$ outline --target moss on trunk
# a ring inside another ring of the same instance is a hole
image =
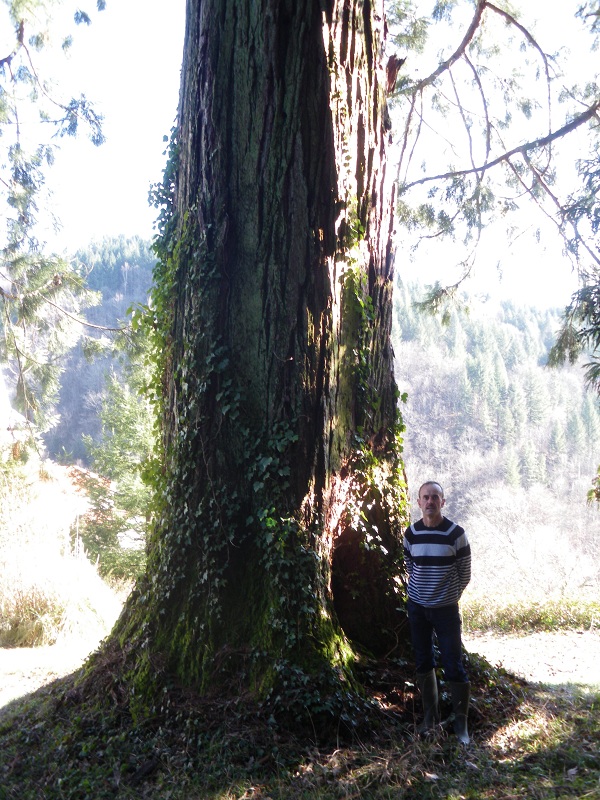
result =
[[[353,646],[387,651],[402,639],[401,591],[398,581],[401,529],[407,514],[391,338],[393,188],[385,172],[384,78],[381,64],[383,13],[380,3],[274,0],[264,3],[195,0],[189,2],[177,140],[168,176],[174,176],[172,204],[163,238],[155,299],[162,335],[164,474],[157,489],[158,517],[149,545],[147,573],[123,617],[116,635],[139,643],[139,665],[158,659],[176,679],[205,693],[249,691],[264,699],[276,691],[304,707],[323,707],[324,698],[359,690],[352,676]],[[137,669],[139,696],[149,695],[149,669]]]

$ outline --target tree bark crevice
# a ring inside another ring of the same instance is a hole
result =
[[[381,129],[379,107],[385,103],[385,75],[381,63],[384,9],[353,0],[334,0],[324,11],[311,1],[230,4],[223,0],[189,0],[178,128],[179,146],[174,205],[178,233],[171,257],[176,265],[173,291],[172,356],[166,363],[164,433],[167,456],[160,515],[149,544],[149,570],[120,630],[142,636],[147,653],[160,653],[177,679],[208,692],[229,682],[265,698],[283,675],[305,675],[322,692],[355,691],[350,644],[381,654],[396,646],[402,628],[401,595],[395,576],[400,568],[400,537],[407,507],[398,433],[401,427],[390,345],[392,192],[385,170],[386,133]]]

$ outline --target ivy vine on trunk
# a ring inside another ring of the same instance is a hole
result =
[[[405,643],[401,566],[401,532],[407,517],[406,487],[401,456],[401,424],[391,348],[393,183],[386,167],[386,80],[382,57],[384,21],[382,3],[350,2],[189,0],[179,114],[166,173],[153,314],[160,368],[164,472],[156,486],[157,522],[149,540],[147,572],[127,606],[113,637],[135,649],[134,697],[140,712],[154,703],[157,661],[176,681],[206,694],[250,694],[278,711],[349,716],[360,689],[353,667],[358,652],[398,653]]]

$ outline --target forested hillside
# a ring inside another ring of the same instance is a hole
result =
[[[560,310],[541,310],[503,302],[498,304],[467,298],[467,310],[454,309],[447,320],[421,312],[414,304],[425,294],[422,286],[399,284],[395,297],[394,344],[398,387],[409,396],[403,410],[406,425],[405,454],[409,486],[414,499],[419,483],[434,476],[444,484],[448,499],[447,512],[468,527],[475,554],[474,580],[469,592],[479,595],[544,597],[549,594],[587,596],[597,591],[600,574],[600,515],[596,505],[588,506],[585,499],[600,460],[600,415],[596,395],[585,388],[581,364],[553,370],[544,365],[560,322]],[[80,347],[72,353],[63,379],[59,410],[61,423],[45,437],[51,456],[91,466],[83,434],[98,442],[101,432],[100,411],[110,369],[120,375],[121,366],[109,332],[97,332],[109,345],[104,355],[87,361]],[[92,288],[102,293],[103,303],[87,312],[90,323],[111,328],[119,326],[131,304],[146,302],[155,260],[146,241],[120,239],[91,245],[77,256]]]
[[[90,244],[85,250],[78,251],[75,256],[82,274],[87,276],[88,287],[102,294],[102,303],[86,311],[86,319],[94,325],[101,326],[96,332],[96,338],[103,343],[103,353],[87,358],[80,344],[70,355],[63,375],[58,410],[61,422],[44,437],[50,456],[68,462],[89,465],[89,457],[82,439],[84,434],[97,440],[101,430],[99,413],[103,396],[106,392],[107,373],[112,369],[120,373],[117,343],[118,335],[109,330],[123,326],[129,307],[136,303],[147,303],[155,259],[148,242],[137,237],[131,238],[120,237]]]
[[[447,490],[447,515],[462,522],[469,530],[476,558],[471,592],[513,598],[597,594],[600,564],[597,554],[600,541],[600,517],[596,505],[587,506],[586,496],[600,459],[600,418],[596,396],[585,389],[581,365],[552,370],[544,365],[559,323],[559,311],[519,307],[507,301],[497,305],[468,298],[469,312],[454,310],[447,321],[419,312],[413,304],[423,296],[423,287],[400,285],[396,293],[394,350],[399,388],[409,396],[403,412],[406,424],[405,451],[408,478],[413,498],[422,481],[436,477]]]

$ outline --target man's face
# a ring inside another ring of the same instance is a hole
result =
[[[442,518],[442,509],[445,503],[441,488],[438,484],[432,483],[430,484],[425,484],[421,489],[420,495],[418,499],[418,505],[422,512],[424,519],[436,522]]]

